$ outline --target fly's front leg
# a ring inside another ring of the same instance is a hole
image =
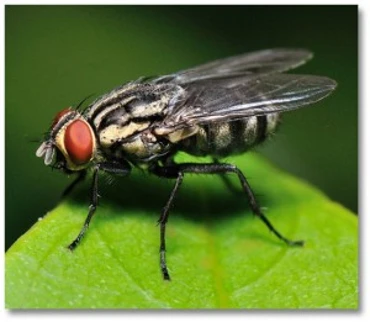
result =
[[[72,251],[77,247],[84,236],[89,226],[90,222],[92,218],[95,213],[98,203],[98,173],[100,169],[108,173],[119,175],[129,175],[131,168],[129,164],[125,162],[111,161],[113,162],[104,162],[100,163],[96,166],[94,170],[91,191],[91,200],[89,208],[89,212],[87,217],[80,232],[76,238],[68,247]]]
[[[128,175],[131,171],[131,167],[128,162],[121,160],[114,160],[112,161],[99,163],[99,168],[105,172],[115,175],[124,176]]]
[[[89,208],[89,212],[87,217],[80,232],[76,238],[68,247],[72,252],[76,247],[77,247],[84,236],[89,226],[91,220],[95,212],[97,206],[98,200],[98,175],[99,167],[96,167],[93,174],[93,178],[91,190],[91,202]]]

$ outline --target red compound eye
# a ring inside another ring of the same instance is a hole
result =
[[[74,120],[66,129],[64,139],[64,144],[67,152],[70,158],[74,164],[79,165],[87,163],[91,159],[93,151],[93,139],[91,131],[88,124],[84,121],[80,120]]]
[[[62,117],[66,114],[71,111],[71,110],[70,106],[69,108],[64,109],[57,114],[54,119],[52,123],[52,127],[54,127]]]

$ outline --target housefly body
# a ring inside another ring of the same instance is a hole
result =
[[[58,113],[36,155],[44,158],[44,163],[67,173],[78,173],[76,180],[67,188],[66,193],[86,176],[87,171],[92,171],[91,202],[86,220],[79,234],[67,248],[74,250],[83,238],[97,207],[98,199],[98,176],[101,171],[119,175],[128,175],[132,167],[140,167],[157,176],[176,180],[172,191],[158,221],[160,228],[160,266],[164,280],[171,280],[166,263],[165,231],[171,206],[184,178],[188,173],[207,174],[222,174],[233,173],[239,180],[251,209],[276,236],[289,245],[303,246],[303,241],[291,241],[278,232],[263,213],[245,176],[236,166],[228,163],[175,163],[173,158],[179,150],[197,156],[211,156],[216,160],[223,157],[244,152],[265,140],[277,127],[281,113],[312,104],[329,95],[336,88],[336,82],[326,77],[309,75],[300,75],[283,73],[304,63],[313,56],[309,51],[298,49],[269,49],[218,60],[190,69],[159,77],[143,78],[125,84],[98,98],[84,110],[69,108]]]

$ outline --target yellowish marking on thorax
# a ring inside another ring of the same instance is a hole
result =
[[[110,146],[119,139],[124,139],[135,133],[142,131],[149,127],[150,123],[151,122],[143,122],[141,123],[131,122],[124,126],[114,125],[109,126],[100,132],[100,142],[103,147],[108,147]]]

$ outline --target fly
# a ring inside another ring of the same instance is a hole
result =
[[[74,250],[85,235],[98,204],[98,176],[100,172],[126,176],[130,173],[132,167],[140,167],[157,176],[175,180],[171,194],[158,219],[160,230],[160,266],[164,280],[170,280],[166,259],[165,232],[171,206],[186,174],[190,173],[223,175],[231,172],[238,177],[251,209],[279,239],[292,246],[303,246],[304,242],[300,240],[294,241],[286,238],[274,227],[263,213],[245,176],[235,165],[217,161],[222,157],[245,152],[262,142],[275,131],[279,123],[281,113],[292,110],[317,102],[330,94],[336,87],[336,81],[323,76],[287,74],[283,72],[301,65],[312,57],[311,52],[301,49],[269,49],[218,60],[193,68],[164,76],[143,78],[127,83],[98,98],[84,110],[69,108],[58,113],[36,155],[44,158],[45,165],[57,168],[69,174],[78,173],[77,177],[64,193],[69,193],[74,186],[85,178],[87,171],[92,171],[91,201],[88,214],[81,231],[67,248]],[[215,163],[175,163],[174,157],[179,150],[197,156],[213,156]]]

